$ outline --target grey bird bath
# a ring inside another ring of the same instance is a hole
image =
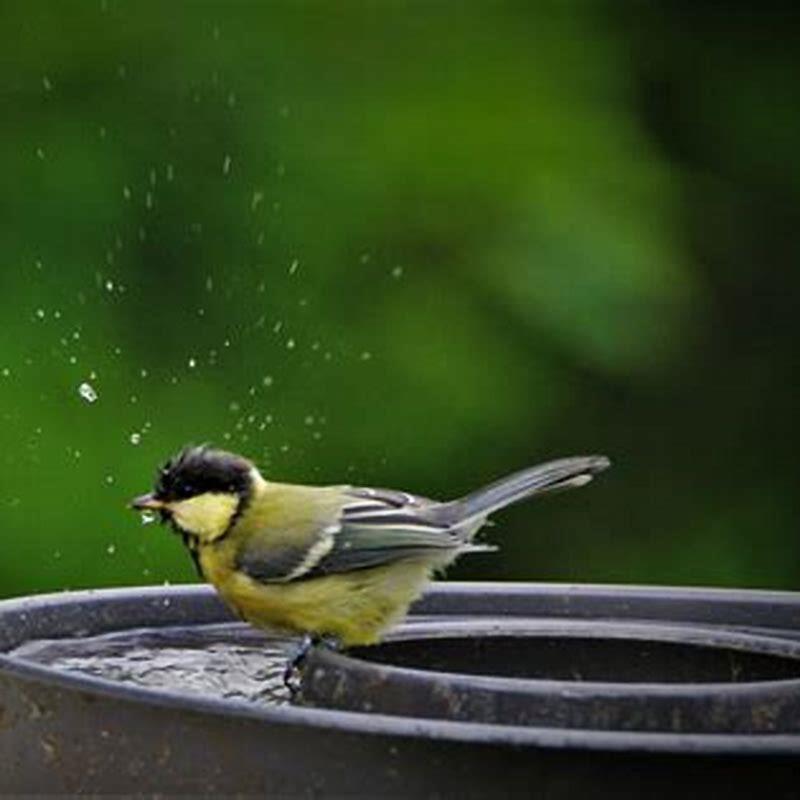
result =
[[[302,693],[291,704],[279,686],[283,644],[233,621],[208,587],[125,589],[26,598],[0,603],[0,791],[8,793],[107,793],[450,796],[647,797],[698,796],[735,783],[744,792],[768,791],[773,797],[796,797],[800,752],[800,595],[772,592],[520,584],[440,584],[418,603],[410,620],[381,645],[344,654],[314,649],[304,666]],[[152,665],[163,662],[170,666],[163,674]]]

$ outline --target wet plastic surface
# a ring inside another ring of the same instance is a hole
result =
[[[698,796],[735,783],[742,792],[768,791],[773,797],[795,797],[800,736],[793,732],[721,733],[627,730],[460,720],[455,714],[426,716],[275,705],[178,688],[119,682],[80,671],[66,671],[21,657],[32,641],[159,629],[169,644],[170,629],[231,623],[229,616],[208,587],[163,587],[60,595],[0,602],[0,790],[9,793],[193,793],[326,795],[356,793],[451,797],[543,794],[549,797]],[[604,686],[619,685],[611,661],[624,668],[626,688],[646,687],[647,664],[655,664],[663,687],[685,687],[680,654],[669,646],[649,645],[653,658],[632,652],[630,642],[609,645],[603,636],[553,636],[555,626],[587,623],[599,633],[603,624],[678,627],[702,637],[710,627],[717,636],[751,634],[769,640],[754,652],[723,646],[705,654],[697,685],[707,689],[721,682],[726,688],[791,682],[800,630],[800,600],[795,594],[623,587],[451,584],[437,587],[420,605],[405,635],[421,627],[496,626],[497,648],[481,643],[467,656],[451,643],[423,649],[422,662],[401,642],[389,644],[381,659],[402,660],[414,671],[450,664],[473,682],[509,660],[515,640],[502,627],[527,626],[534,620],[552,625],[548,635],[524,646],[526,668],[510,667],[489,680],[512,681],[547,681],[542,672],[552,670],[573,689],[593,683],[563,672],[576,664]],[[583,657],[581,642],[605,648],[602,659]],[[659,662],[672,658],[670,670]]]

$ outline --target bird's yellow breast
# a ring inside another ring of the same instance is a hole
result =
[[[433,567],[428,560],[418,559],[379,567],[285,583],[261,583],[234,569],[226,554],[204,546],[200,552],[200,562],[205,576],[216,588],[226,603],[243,619],[257,626],[296,632],[334,635],[345,646],[376,644],[385,630],[402,619],[411,603],[420,596],[430,577]]]

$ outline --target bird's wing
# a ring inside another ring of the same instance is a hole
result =
[[[313,538],[284,544],[280,547],[261,548],[256,537],[247,543],[237,559],[237,567],[259,581],[268,582],[287,582],[379,566],[405,559],[454,551],[495,549],[488,546],[471,544],[463,531],[438,521],[428,512],[439,505],[429,499],[393,490],[347,487],[343,492],[343,501],[337,521],[319,529]]]

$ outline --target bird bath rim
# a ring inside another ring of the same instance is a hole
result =
[[[198,624],[231,621],[231,617],[210,587],[192,585],[90,590],[24,597],[0,601],[0,677],[50,684],[69,690],[133,703],[211,715],[243,717],[277,725],[307,726],[372,735],[443,739],[564,750],[756,755],[800,755],[800,734],[726,734],[656,733],[527,727],[290,706],[256,707],[248,703],[123,684],[86,674],[71,673],[12,657],[7,651],[32,638],[52,638],[45,635],[23,636],[12,642],[4,631],[11,620],[19,627],[38,625],[40,631],[59,630],[62,635],[86,635],[136,627],[157,627],[190,621]],[[800,626],[800,596],[789,592],[632,586],[508,583],[436,583],[416,607],[409,624],[417,624],[421,615],[458,617],[473,613],[478,606],[484,608],[484,616],[497,612],[497,600],[505,597],[510,607],[526,598],[558,603],[560,599],[586,612],[594,602],[600,612],[608,602],[637,613],[636,601],[650,602],[655,613],[665,604],[704,616],[703,605],[715,600],[730,611],[735,625],[761,625],[774,620],[778,629]],[[51,628],[71,615],[73,627]]]

